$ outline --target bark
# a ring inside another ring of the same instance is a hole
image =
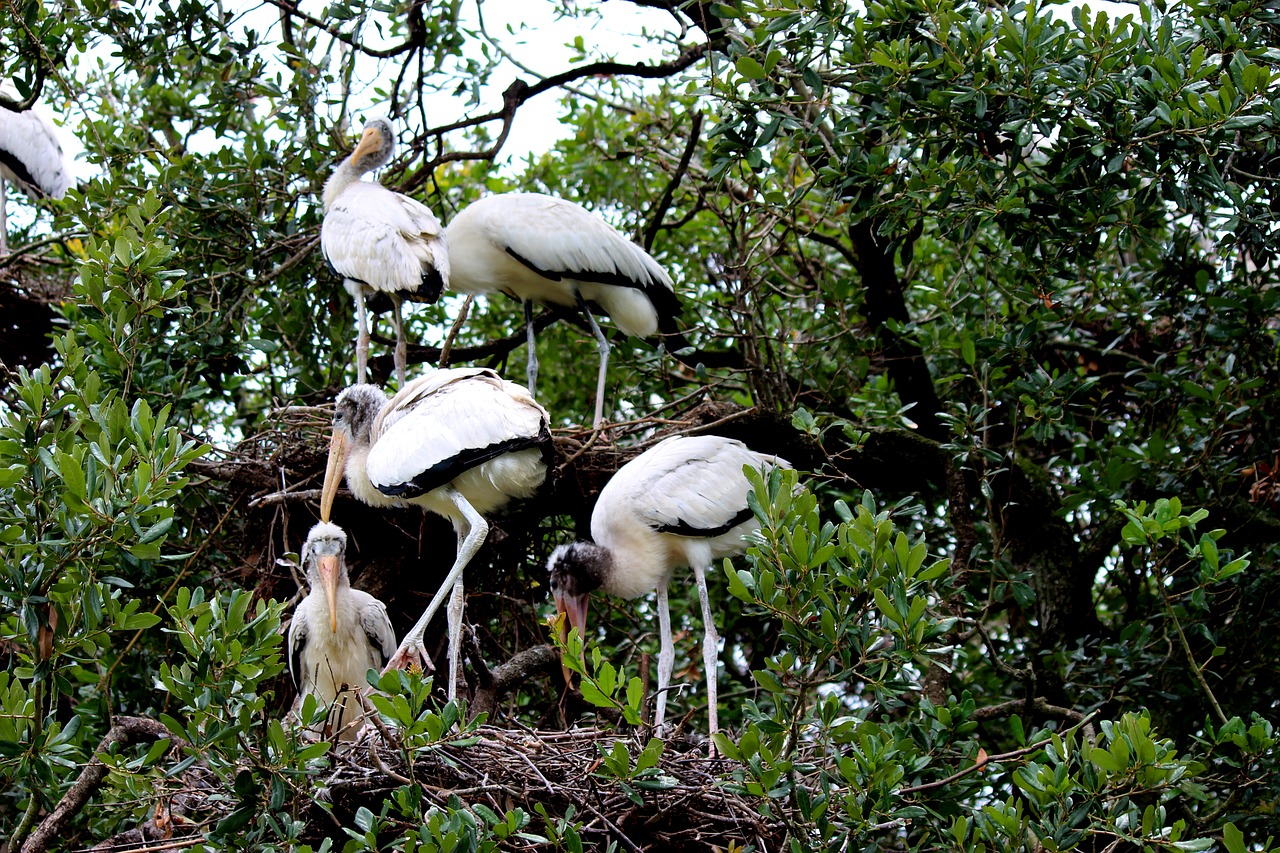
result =
[[[872,219],[865,219],[851,226],[849,230],[858,260],[858,267],[865,289],[867,320],[882,341],[889,375],[904,404],[913,404],[908,414],[918,426],[921,434],[936,441],[944,441],[948,433],[937,413],[943,408],[933,385],[928,365],[918,344],[887,326],[891,320],[906,325],[911,321],[906,302],[904,285],[895,268],[893,244],[876,233],[877,223]]]

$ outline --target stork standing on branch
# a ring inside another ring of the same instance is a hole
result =
[[[12,183],[34,200],[47,197],[57,199],[63,198],[72,183],[70,169],[52,124],[48,119],[31,109],[19,112],[0,105],[0,255],[8,254],[7,233],[6,185]],[[19,93],[6,81],[0,85],[0,94],[17,101]]]
[[[367,670],[382,668],[396,647],[395,634],[383,603],[368,593],[351,588],[345,560],[347,536],[339,526],[322,521],[311,528],[301,553],[310,593],[296,608],[288,631],[289,669],[300,698],[314,694],[319,702],[332,707],[325,729],[345,740],[354,739],[359,728],[354,724],[363,711],[355,692],[368,689]]]
[[[451,595],[448,607],[450,669],[449,698],[455,698],[460,659],[461,622],[464,604],[463,570],[481,547],[490,529],[485,517],[513,500],[533,497],[546,480],[551,446],[548,415],[523,386],[506,381],[488,368],[435,370],[409,383],[390,400],[376,387],[362,383],[345,389],[336,400],[333,431],[321,501],[321,518],[328,521],[337,488],[345,470],[346,484],[358,500],[376,507],[418,506],[451,520],[457,536],[457,557],[423,615],[403,639],[387,668],[405,668],[422,655],[421,644],[426,627],[446,595]]]
[[[597,588],[625,598],[635,598],[656,588],[660,639],[655,727],[661,728],[665,718],[666,694],[675,662],[668,603],[667,585],[676,566],[688,566],[693,572],[700,599],[704,629],[703,654],[708,698],[710,735],[717,731],[717,678],[718,638],[707,593],[705,574],[715,560],[743,553],[747,547],[744,536],[760,528],[747,500],[750,487],[743,468],[792,467],[785,459],[752,451],[736,440],[715,436],[675,437],[666,439],[625,464],[602,489],[592,514],[591,531],[594,543],[581,542],[559,547],[549,557],[550,584],[558,612],[565,615],[564,631],[577,627],[585,639],[588,594]]]
[[[528,340],[527,381],[531,393],[536,393],[537,362],[532,311],[533,302],[576,308],[583,312],[598,343],[600,358],[593,427],[598,428],[603,420],[604,387],[610,347],[589,306],[608,314],[623,333],[645,339],[660,330],[672,332],[679,307],[670,277],[648,253],[595,214],[573,202],[537,193],[509,193],[485,197],[467,206],[449,224],[444,233],[450,247],[451,275],[447,286],[460,293],[479,294],[505,293],[523,302]]]
[[[344,287],[356,300],[358,330],[357,343],[357,382],[366,383],[369,339],[366,298],[377,292],[385,292],[391,297],[393,322],[396,333],[395,363],[398,385],[404,387],[407,352],[400,306],[405,293],[420,292],[427,302],[436,302],[450,278],[449,258],[440,222],[424,204],[373,182],[361,181],[362,175],[389,162],[395,149],[391,123],[386,118],[375,118],[366,125],[360,140],[350,157],[344,159],[326,183],[322,194],[325,213],[321,230],[321,248],[326,261],[344,281]]]

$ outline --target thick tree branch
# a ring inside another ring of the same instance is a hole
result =
[[[885,345],[888,373],[904,403],[913,404],[909,416],[918,424],[921,434],[938,441],[946,440],[947,431],[938,414],[942,406],[932,382],[927,363],[919,345],[886,326],[891,320],[904,325],[910,322],[903,285],[894,266],[892,245],[876,234],[877,225],[874,219],[866,218],[850,226],[849,231],[858,259],[858,267],[865,289],[867,319]]]
[[[556,676],[560,659],[558,651],[548,643],[523,650],[501,665],[489,671],[487,679],[478,686],[469,710],[474,714],[486,713],[491,714],[501,699],[518,687],[531,679],[544,675]]]

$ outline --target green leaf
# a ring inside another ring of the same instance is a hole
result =
[[[1099,747],[1094,747],[1089,751],[1088,756],[1093,763],[1106,772],[1111,773],[1119,773],[1122,768],[1113,754],[1106,749]]]
[[[736,68],[740,74],[749,79],[756,80],[764,79],[767,75],[766,71],[759,61],[750,56],[745,55],[738,58],[735,63]]]
[[[1229,823],[1223,825],[1223,842],[1228,853],[1247,853],[1243,832],[1233,824]]]

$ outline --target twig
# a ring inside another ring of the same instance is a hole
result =
[[[661,228],[667,211],[672,203],[675,192],[687,171],[693,155],[699,141],[703,122],[703,112],[694,112],[688,140],[677,167],[662,196],[655,208],[643,235],[643,245],[646,251],[650,250],[658,232]]]
[[[1038,751],[1052,742],[1054,738],[1046,738],[1028,746],[1010,752],[987,757],[971,766],[958,771],[943,779],[901,789],[897,792],[900,796],[918,793],[942,787],[984,768],[988,765],[1015,758]],[[1082,721],[1072,728],[1078,728],[1098,712],[1094,711],[1084,717]]]
[[[301,502],[320,499],[322,495],[322,489],[308,489],[295,491],[283,490],[271,493],[251,499],[248,503],[248,508],[255,508],[287,503]],[[340,494],[346,490],[339,490]]]
[[[138,847],[131,847],[113,848],[113,853],[153,853],[153,851],[162,851],[180,849],[194,846],[207,840],[204,835],[200,833],[178,839],[170,839],[157,844]]]
[[[448,366],[453,344],[461,327],[465,322],[474,299],[474,294],[468,294],[458,312],[457,317],[451,327],[441,347],[438,366],[443,369]]]

